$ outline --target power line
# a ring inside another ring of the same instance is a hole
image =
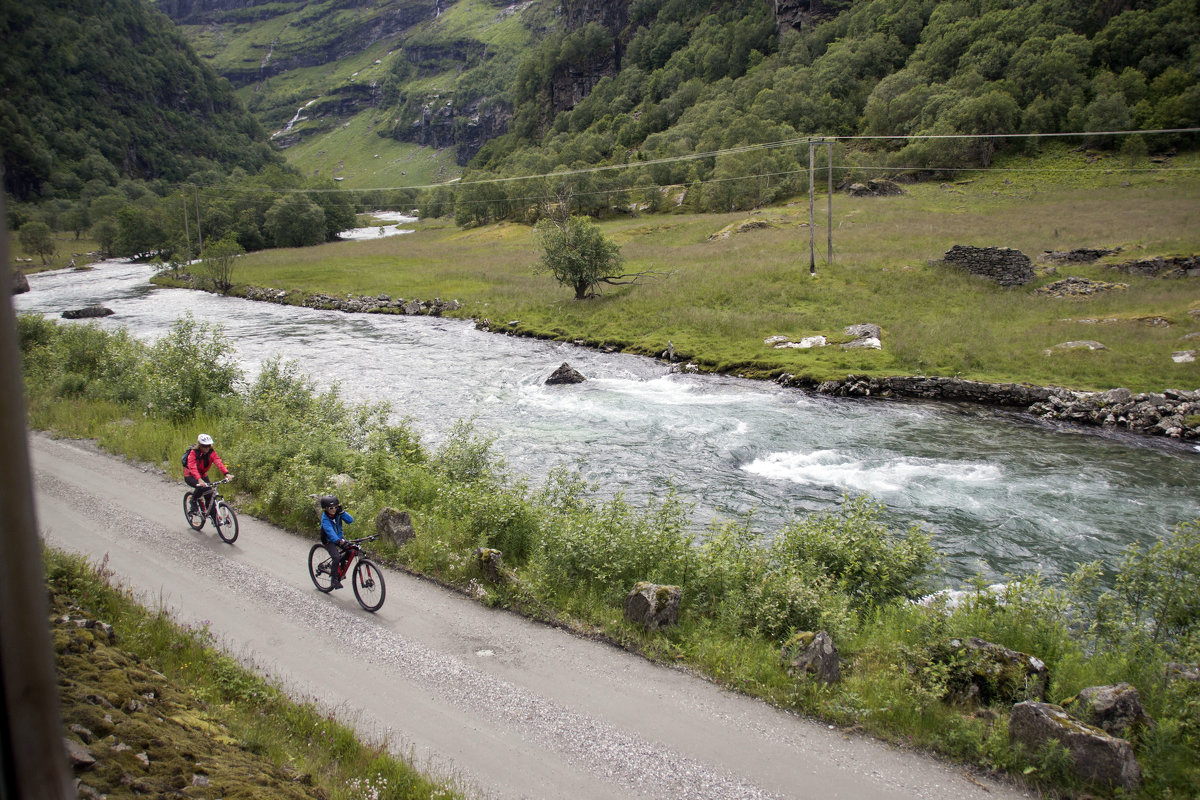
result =
[[[786,147],[796,147],[814,142],[822,143],[865,140],[895,140],[904,141],[954,139],[966,140],[1020,138],[1032,139],[1051,138],[1179,134],[1200,133],[1200,127],[1185,128],[1047,133],[943,134],[863,135],[841,136],[805,136],[764,143],[750,144],[697,153],[690,153],[641,161],[634,161],[527,175],[484,178],[405,186],[358,188],[283,188],[266,190],[284,193],[343,193],[358,194],[376,191],[415,191],[555,178],[677,163]],[[837,170],[913,171],[951,172],[958,171],[1059,172],[1081,172],[1085,169],[1064,170],[1051,168],[906,166],[881,166],[862,164],[834,165]],[[1126,171],[1194,171],[1199,168],[1135,168],[1109,167]],[[701,181],[706,183],[724,180],[752,179],[773,173]],[[263,189],[240,189],[245,193],[259,192]],[[588,194],[625,190],[619,189],[583,193]]]

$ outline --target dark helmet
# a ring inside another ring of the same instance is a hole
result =
[[[340,506],[339,500],[336,496],[330,495],[320,496],[319,501],[320,505],[323,510],[331,508],[335,508]]]

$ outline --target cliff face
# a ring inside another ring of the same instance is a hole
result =
[[[585,98],[604,76],[614,76],[619,72],[627,35],[629,0],[566,0],[560,7],[565,29],[571,32],[577,31],[592,23],[598,24],[612,36],[612,47],[590,53],[585,59],[562,64],[557,67],[551,79],[550,116],[572,108]]]
[[[792,28],[797,30],[810,27],[815,23],[834,16],[839,11],[849,6],[849,2],[845,2],[818,0],[772,0],[774,5],[774,11],[778,29]]]
[[[439,12],[439,0],[401,0],[381,5],[375,0],[340,0],[336,2],[306,3],[301,0],[278,2],[274,0],[160,0],[156,5],[180,25],[231,26],[262,21],[303,11],[303,34],[289,30],[290,22],[274,41],[249,49],[255,55],[236,64],[224,64],[218,71],[236,86],[244,86],[294,69],[328,64],[363,51],[383,40],[395,38]]]

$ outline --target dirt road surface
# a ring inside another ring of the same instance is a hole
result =
[[[348,588],[325,596],[315,590],[307,573],[307,552],[313,542],[242,514],[240,537],[232,547],[221,542],[208,526],[198,533],[187,527],[181,511],[182,481],[98,452],[92,445],[30,434],[39,527],[50,544],[107,565],[149,605],[165,604],[182,624],[207,624],[220,644],[303,699],[316,698],[368,738],[383,738],[437,776],[453,778],[475,797],[598,800],[642,798],[736,799],[759,798],[983,798],[1005,800],[1032,795],[930,758],[843,733],[727,691],[680,670],[655,665],[629,653],[478,604],[427,581],[386,569],[387,600],[377,615],[362,611]],[[347,533],[372,533],[371,520],[359,520]]]

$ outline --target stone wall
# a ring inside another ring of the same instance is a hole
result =
[[[1003,286],[1021,286],[1033,280],[1034,272],[1031,261],[1026,255],[1016,249],[992,247],[983,248],[959,245],[954,245],[945,254],[943,262],[966,270],[974,275],[987,278]]]

